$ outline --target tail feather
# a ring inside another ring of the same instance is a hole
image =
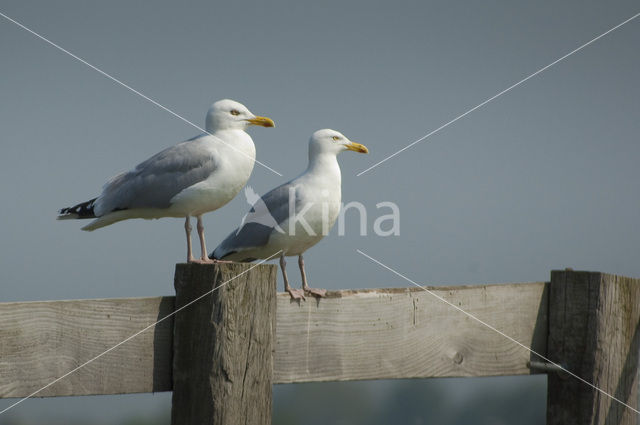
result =
[[[72,207],[63,208],[59,211],[58,220],[71,219],[83,219],[96,218],[94,211],[95,202],[97,198],[95,198],[90,200],[76,205]]]

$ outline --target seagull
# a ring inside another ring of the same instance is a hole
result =
[[[90,231],[124,220],[133,218],[156,219],[163,217],[184,217],[187,242],[187,262],[205,263],[216,262],[207,257],[202,215],[219,208],[231,201],[246,183],[253,169],[255,160],[255,147],[251,138],[245,131],[251,125],[274,127],[274,122],[268,118],[254,115],[241,103],[226,98],[212,104],[206,116],[206,132],[162,151],[139,164],[132,170],[118,174],[109,180],[98,197],[71,207],[64,208],[59,211],[58,219],[95,219],[81,230]],[[201,259],[194,258],[191,246],[191,216],[197,217],[197,230],[201,247]]]
[[[326,290],[309,287],[305,273],[303,253],[318,242],[327,234],[337,219],[341,204],[341,174],[337,156],[340,152],[347,150],[368,154],[368,150],[364,145],[353,142],[339,132],[331,129],[324,129],[315,132],[309,142],[309,161],[307,169],[299,176],[269,192],[256,202],[240,228],[236,229],[227,236],[209,256],[214,259],[247,262],[269,258],[279,253],[285,291],[289,293],[292,299],[304,299],[305,293],[320,297],[326,296]],[[302,290],[291,289],[286,272],[286,260],[287,256],[297,256],[302,280]],[[277,226],[271,226],[263,224],[270,222],[260,215],[272,217]],[[267,208],[257,208],[263,205]]]

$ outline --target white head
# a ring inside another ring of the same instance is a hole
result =
[[[244,130],[251,125],[259,125],[265,127],[274,127],[274,122],[269,118],[257,116],[252,113],[242,103],[227,99],[223,99],[212,104],[206,116],[206,131],[212,133],[217,130],[237,129]]]
[[[309,158],[311,159],[320,154],[327,153],[336,155],[342,151],[349,150],[361,153],[368,153],[368,149],[364,145],[351,141],[344,135],[337,131],[329,129],[323,129],[314,132],[309,141]]]

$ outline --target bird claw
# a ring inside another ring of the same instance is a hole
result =
[[[189,260],[188,258],[188,263],[203,264],[212,264],[216,262],[216,261],[206,258],[207,259],[202,258],[198,259],[194,258],[190,258]]]
[[[313,288],[307,287],[309,288],[304,288],[305,293],[307,293],[319,298],[321,298],[325,297],[327,293],[326,289]]]
[[[306,300],[305,296],[304,295],[304,291],[295,289],[288,288],[290,289],[285,290],[290,294],[292,300]]]

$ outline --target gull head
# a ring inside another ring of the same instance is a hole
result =
[[[311,157],[322,153],[331,153],[336,155],[345,150],[349,150],[361,153],[368,153],[368,149],[363,145],[350,140],[340,132],[329,129],[324,129],[314,132],[309,142],[309,153]]]
[[[206,118],[206,131],[211,133],[217,130],[239,129],[244,130],[251,125],[257,125],[265,127],[275,127],[274,122],[269,118],[254,115],[247,107],[240,103],[229,99],[224,99],[213,103],[208,112]]]

